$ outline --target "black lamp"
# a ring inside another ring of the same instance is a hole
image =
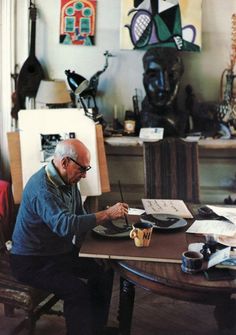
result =
[[[74,93],[76,95],[80,95],[83,91],[87,89],[89,85],[89,81],[82,76],[78,74],[73,71],[72,72],[69,70],[65,70],[65,74],[67,75],[67,80],[70,87]]]
[[[89,110],[85,102],[83,97],[83,93],[88,87],[90,83],[89,81],[82,76],[78,74],[73,71],[67,70],[65,70],[65,75],[66,73],[68,83],[78,101],[80,102],[84,110],[86,116],[93,119],[96,123],[100,117],[101,119],[101,115],[94,115],[94,113],[89,111]]]
[[[78,101],[80,102],[84,110],[86,116],[93,118],[93,114],[90,113],[82,96],[80,95],[88,88],[89,84],[89,81],[82,76],[78,74],[73,71],[67,70],[65,70],[65,74],[67,75],[67,80],[69,85]]]
[[[97,111],[97,107],[94,111],[93,108],[91,112],[90,112],[84,100],[87,96],[89,90],[88,89],[90,85],[90,81],[89,81],[79,74],[69,70],[65,70],[65,75],[66,73],[68,83],[74,94],[77,100],[76,103],[78,100],[81,104],[84,110],[85,115],[87,116],[95,122],[98,122],[104,126],[105,126],[106,123],[103,118],[102,114],[98,114]]]

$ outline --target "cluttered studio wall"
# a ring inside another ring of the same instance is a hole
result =
[[[108,123],[112,121],[115,112],[122,123],[126,111],[134,109],[132,97],[137,94],[140,105],[145,95],[143,84],[143,65],[142,60],[145,50],[124,49],[121,45],[121,26],[122,0],[96,0],[95,35],[93,42],[82,45],[71,43],[60,43],[61,15],[62,4],[61,0],[34,0],[37,7],[36,30],[36,55],[48,79],[66,79],[65,70],[74,71],[88,79],[99,71],[104,69],[106,62],[105,52],[108,51],[110,55],[106,69],[99,77],[96,100],[99,109]],[[193,88],[195,96],[202,101],[215,101],[219,100],[221,74],[230,62],[232,24],[231,20],[232,14],[236,12],[236,2],[232,0],[202,0],[201,37],[201,50],[197,52],[184,51],[180,54],[184,64],[184,68],[178,100],[180,105],[184,107],[185,103],[185,88],[189,83]],[[5,133],[15,127],[9,116],[11,112],[11,93],[14,88],[13,80],[10,75],[14,73],[16,63],[19,70],[29,54],[30,27],[28,17],[29,0],[1,0],[1,53],[6,59],[7,48],[14,48],[14,57],[4,62],[2,56],[1,69],[2,82],[1,87],[1,154],[3,162],[7,162],[7,144],[5,140]],[[13,31],[10,35],[5,18],[10,15],[9,10],[13,11],[15,19],[11,27]],[[15,4],[9,9],[9,3]]]
[[[113,113],[114,105],[118,105],[118,114],[127,109],[132,109],[132,97],[137,89],[141,100],[144,94],[142,81],[143,71],[142,58],[144,54],[144,50],[129,50],[121,49],[120,39],[121,17],[121,0],[98,0],[96,14],[96,28],[95,45],[85,46],[59,44],[60,0],[51,0],[46,2],[42,0],[36,0],[39,13],[37,23],[36,48],[38,57],[42,63],[50,78],[65,78],[64,69],[71,69],[89,79],[94,73],[103,68],[105,60],[104,53],[107,49],[114,56],[109,58],[109,64],[107,69],[100,77],[98,91],[100,109],[106,118],[110,119]],[[232,0],[223,3],[219,0],[202,0],[202,48],[200,52],[183,52],[183,58],[185,70],[182,81],[183,88],[188,82],[192,85],[199,99],[214,100],[218,98],[221,73],[227,66],[230,61],[231,27],[231,16],[236,10],[236,3]],[[19,53],[19,57],[24,60],[24,56]]]

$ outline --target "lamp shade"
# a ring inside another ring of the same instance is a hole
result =
[[[61,80],[41,80],[38,91],[37,92],[36,98],[36,102],[48,104],[65,104],[71,102],[71,98],[66,85],[65,81]]]
[[[70,70],[65,70],[65,74],[67,75],[67,80],[70,87],[74,93],[79,95],[88,88],[89,84],[89,81],[82,76],[74,72],[75,71],[71,72]]]

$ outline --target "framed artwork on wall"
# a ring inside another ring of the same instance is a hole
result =
[[[96,10],[96,6],[97,0],[61,0],[60,23],[60,43],[63,44],[86,45],[86,46],[95,44],[95,30]]]
[[[122,7],[121,10],[121,49],[147,49],[151,47],[169,47],[174,48],[180,51],[200,51],[201,47],[201,18],[202,0],[121,0]]]

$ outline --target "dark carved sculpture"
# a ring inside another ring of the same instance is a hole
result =
[[[146,93],[146,95],[142,103],[141,122],[141,127],[160,127],[164,128],[164,136],[181,136],[184,134],[187,120],[187,116],[178,109],[177,96],[179,90],[180,80],[184,71],[184,67],[181,59],[176,51],[168,48],[151,48],[144,54],[143,61],[144,70],[143,83]]]

